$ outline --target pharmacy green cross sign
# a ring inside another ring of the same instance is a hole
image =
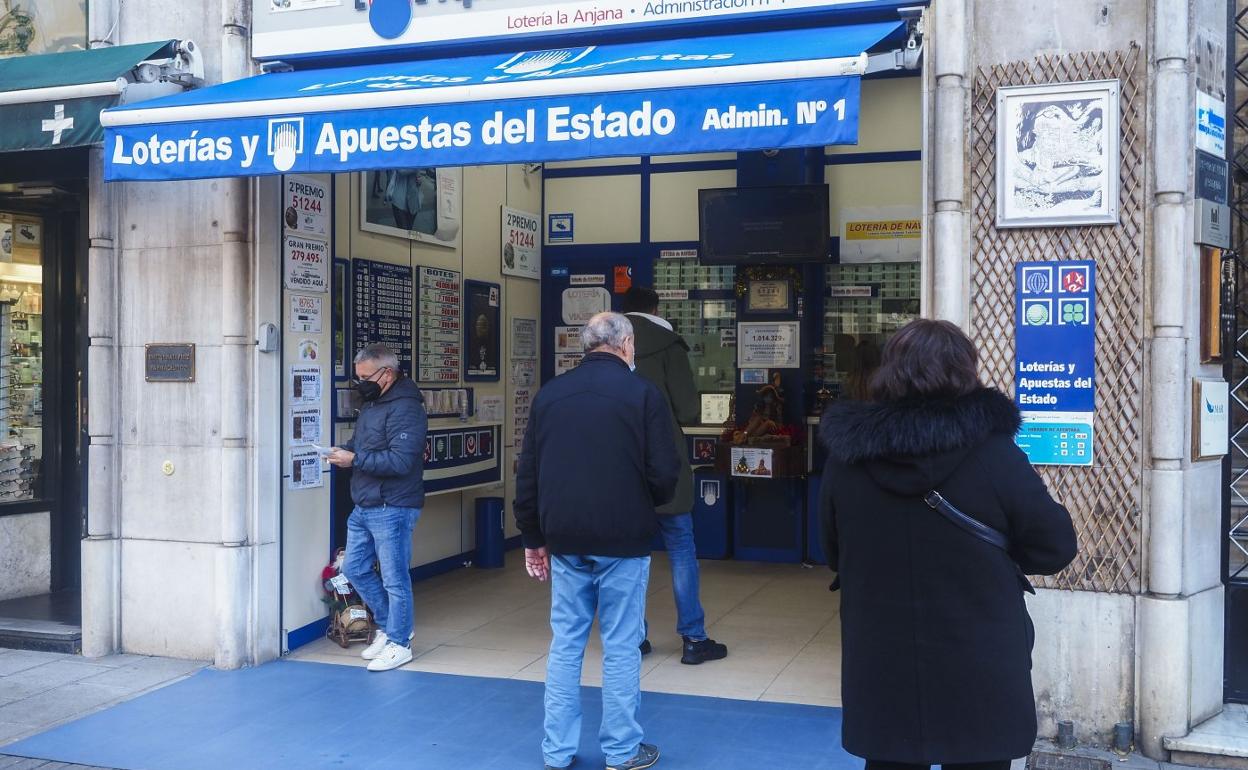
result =
[[[124,91],[136,78],[134,69],[143,61],[166,59],[175,54],[175,43],[167,41],[0,59],[0,152],[55,149],[97,144],[103,139],[99,118],[100,110],[118,103]]]
[[[94,144],[102,141],[102,129],[99,123],[99,112],[115,103],[116,97],[96,97],[52,102],[38,102],[0,106],[0,152],[65,148]]]

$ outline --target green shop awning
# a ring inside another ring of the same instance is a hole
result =
[[[129,85],[152,78],[137,71],[144,62],[171,60],[178,55],[177,41],[165,41],[50,54],[0,59],[0,152],[65,148],[95,144],[103,140],[99,114],[102,109],[116,105]]]

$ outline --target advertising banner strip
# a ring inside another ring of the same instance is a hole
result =
[[[856,76],[725,87],[578,95],[498,102],[356,111],[105,128],[105,177],[111,181],[169,180],[295,173],[342,172],[383,168],[496,164],[619,156],[676,154],[857,143],[860,81]]]
[[[635,34],[650,27],[700,29],[731,24],[738,28],[775,18],[801,16],[823,20],[897,17],[898,8],[927,4],[925,0],[625,0],[455,0],[434,3],[421,0],[376,0],[349,2],[334,0],[253,0],[253,53],[256,58],[293,60],[336,54],[350,55],[372,51],[396,52],[430,47],[437,44],[530,39],[576,39],[579,43],[592,36],[619,35],[626,30]]]
[[[864,74],[863,54],[904,27],[900,21],[804,29],[543,50],[527,50],[447,58],[270,73],[110,109],[102,118],[104,126],[285,114],[439,104],[702,85],[712,85]]]

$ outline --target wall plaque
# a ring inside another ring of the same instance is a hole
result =
[[[187,343],[174,343],[172,344],[149,344],[145,346],[145,378],[147,382],[195,382],[195,345]]]

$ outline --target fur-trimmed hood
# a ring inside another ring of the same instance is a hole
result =
[[[821,421],[820,440],[832,461],[847,465],[863,464],[879,484],[900,494],[921,494],[942,481],[953,472],[969,452],[996,434],[1013,437],[1021,425],[1019,410],[1012,400],[996,389],[982,388],[960,398],[935,400],[919,399],[882,403],[842,401],[829,404]]]

